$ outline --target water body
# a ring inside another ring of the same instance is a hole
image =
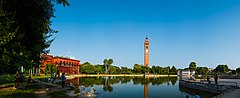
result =
[[[153,78],[143,77],[77,77],[77,78],[70,80],[67,81],[68,85],[71,81],[75,86],[80,87],[78,86],[83,85],[86,87],[86,91],[89,91],[92,84],[98,94],[100,95],[96,97],[99,98],[186,98],[186,95],[191,96],[188,98],[193,98],[196,93],[196,92],[200,93],[201,98],[210,98],[216,95],[216,94],[206,92],[198,91],[187,88],[186,88],[179,86],[179,84],[178,77],[151,77]]]

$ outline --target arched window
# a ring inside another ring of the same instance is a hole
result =
[[[62,61],[60,61],[60,66],[62,66]]]

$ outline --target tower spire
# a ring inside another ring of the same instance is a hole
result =
[[[150,47],[149,41],[147,35],[146,36],[144,44],[144,64],[145,66],[149,66],[149,45]]]

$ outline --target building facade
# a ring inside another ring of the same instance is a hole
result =
[[[52,55],[42,54],[41,56],[42,60],[41,63],[42,61],[41,66],[41,73],[44,73],[44,70],[47,64],[54,64],[58,69],[59,73],[74,74],[79,74],[80,62],[81,61],[73,59],[62,57],[53,57]]]
[[[195,71],[191,70],[180,70],[176,73],[180,76],[193,75],[195,75]]]
[[[144,47],[144,66],[149,66],[149,48],[150,44],[148,38],[148,37],[145,38]]]

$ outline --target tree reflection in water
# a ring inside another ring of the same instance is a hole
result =
[[[75,84],[75,86],[79,86],[84,84],[85,87],[90,87],[92,85],[102,85],[105,92],[112,92],[113,90],[112,84],[113,85],[118,83],[125,84],[126,84],[132,81],[134,85],[139,85],[139,84],[148,86],[149,84],[156,85],[161,85],[165,83],[167,83],[169,86],[171,82],[172,85],[175,85],[177,81],[177,77],[150,77],[146,78],[142,77],[76,77],[75,79],[69,80],[66,82],[69,83],[71,82]]]

